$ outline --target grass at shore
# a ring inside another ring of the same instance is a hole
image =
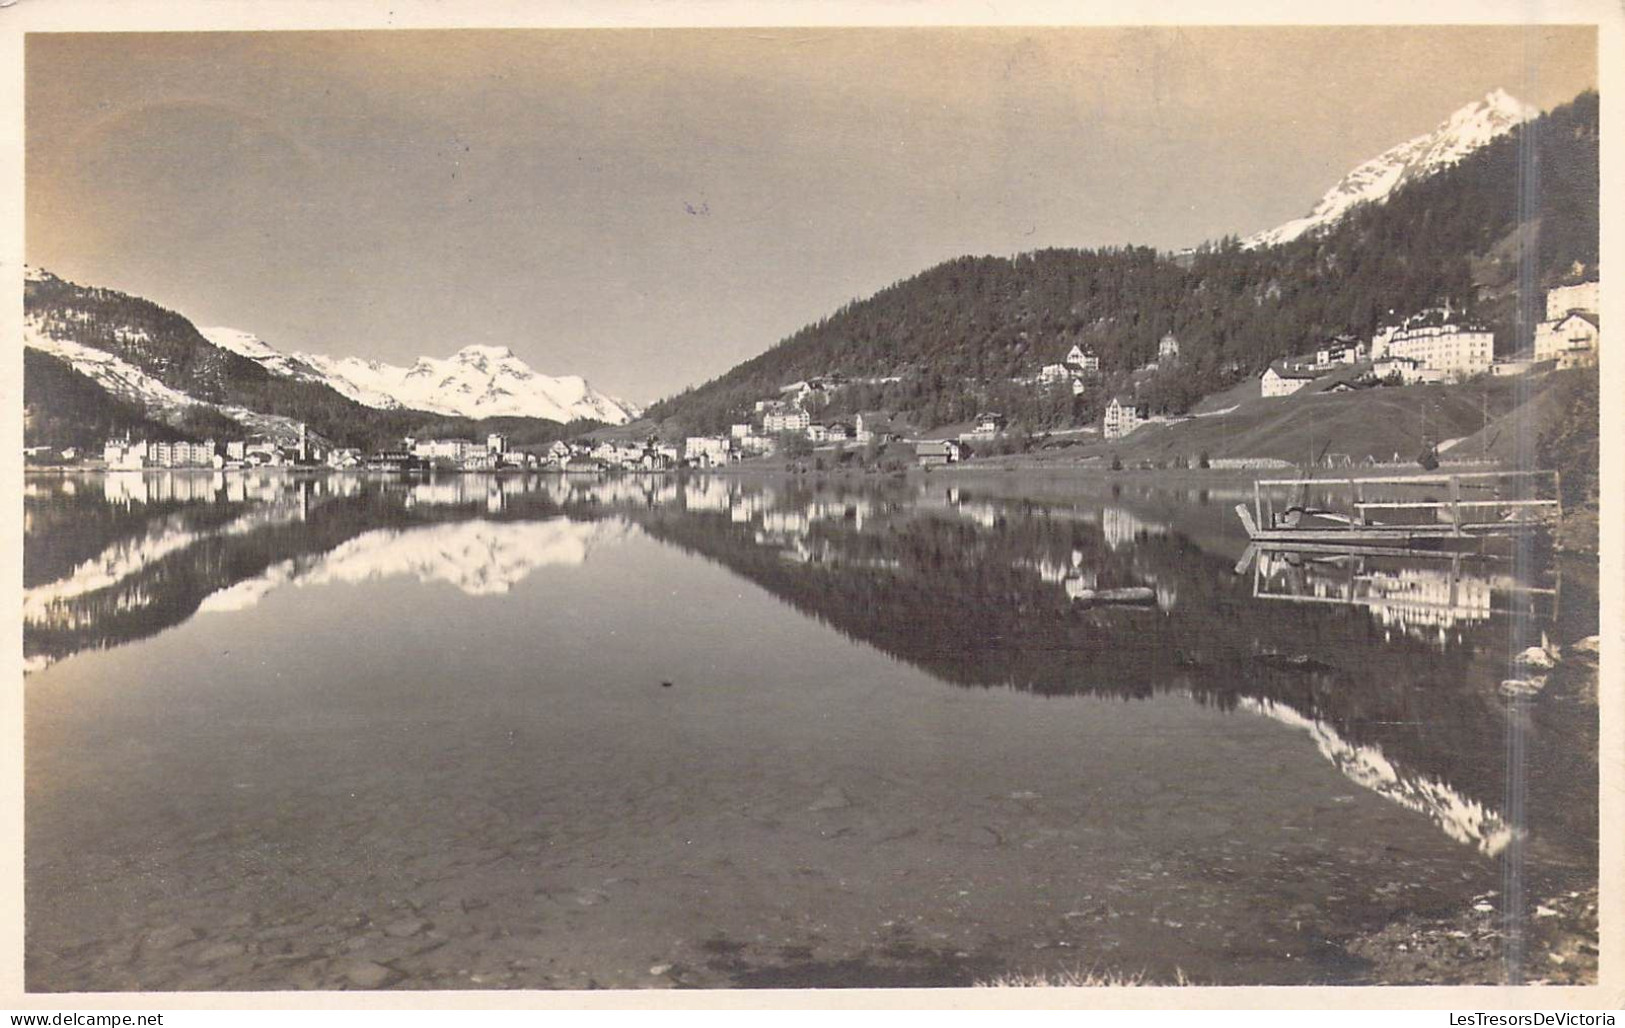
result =
[[[1002,974],[976,983],[979,987],[998,988],[1070,987],[1107,988],[1174,986],[1188,986],[1194,984],[1188,980],[1182,971],[1176,968],[1174,980],[1158,981],[1149,979],[1144,971],[1132,973],[1103,972],[1079,968],[1045,972],[1015,972]]]

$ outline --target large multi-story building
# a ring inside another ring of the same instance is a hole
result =
[[[767,434],[774,435],[784,432],[805,432],[810,424],[810,416],[806,411],[798,407],[782,407],[769,410],[764,416],[764,430]]]
[[[1583,311],[1595,314],[1600,311],[1599,282],[1590,281],[1573,285],[1556,287],[1548,291],[1546,297],[1546,321],[1557,321],[1574,311]]]
[[[722,437],[712,437],[690,436],[685,440],[684,459],[691,464],[707,467],[726,464],[729,458],[730,440]]]
[[[1104,439],[1109,440],[1120,438],[1129,434],[1149,419],[1149,408],[1147,404],[1138,403],[1131,397],[1112,397],[1107,405],[1103,417],[1102,435]]]
[[[463,439],[437,439],[435,440],[415,440],[411,448],[412,455],[423,460],[443,460],[461,464],[464,459],[477,452],[481,453],[486,452],[471,441]]]
[[[1494,357],[1494,334],[1486,329],[1457,324],[1407,326],[1391,332],[1384,331],[1373,339],[1372,357],[1406,357],[1415,360],[1422,369],[1440,372],[1450,378],[1463,379],[1489,371]],[[1380,356],[1378,340],[1382,341]]]

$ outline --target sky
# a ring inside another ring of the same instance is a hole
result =
[[[846,303],[956,256],[1134,243],[1172,250],[1300,217],[1352,166],[1420,133],[1497,87],[1546,110],[1597,84],[1595,31],[1584,27],[724,29],[483,30],[29,35],[25,66],[26,260],[61,277],[145,296],[206,325],[250,330],[278,348],[405,363],[477,343],[507,346],[543,374],[580,374],[605,392],[644,403],[715,376]]]

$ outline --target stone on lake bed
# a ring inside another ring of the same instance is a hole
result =
[[[402,918],[386,925],[383,929],[385,935],[394,938],[407,938],[415,935],[427,928],[427,923],[418,918]]]
[[[846,808],[852,806],[851,799],[837,786],[832,784],[825,787],[818,797],[808,806],[808,810],[814,812]]]
[[[391,968],[371,961],[362,960],[345,964],[339,970],[346,981],[357,988],[368,989],[380,988],[389,982],[396,974]]]

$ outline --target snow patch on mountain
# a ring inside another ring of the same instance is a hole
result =
[[[1538,115],[1539,110],[1518,100],[1498,87],[1483,98],[1458,109],[1431,132],[1406,141],[1354,168],[1326,193],[1308,215],[1244,239],[1242,245],[1247,248],[1284,243],[1334,224],[1359,203],[1380,203],[1405,183],[1429,176],[1456,163],[1473,152]]]
[[[284,354],[251,333],[224,327],[211,327],[198,330],[214,345],[252,359],[277,376],[323,383],[363,405],[385,410],[408,409],[461,417],[527,416],[559,421],[587,418],[622,425],[642,412],[635,406],[598,392],[579,376],[546,376],[538,373],[505,346],[469,345],[446,359],[423,357],[407,368],[358,358],[338,358],[302,352]]]
[[[60,358],[112,395],[141,406],[152,416],[175,425],[188,409],[199,408],[214,410],[237,422],[250,431],[286,444],[294,443],[299,437],[298,422],[286,417],[264,414],[241,407],[207,402],[171,387],[121,358],[95,347],[50,334],[39,317],[25,316],[23,327],[23,345]]]

